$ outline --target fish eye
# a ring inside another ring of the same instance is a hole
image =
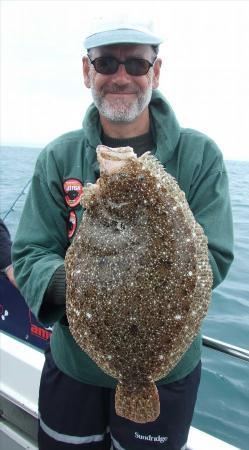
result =
[[[123,178],[127,178],[127,173],[125,172],[120,172],[119,175],[119,177]]]

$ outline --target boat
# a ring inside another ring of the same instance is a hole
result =
[[[0,448],[3,450],[20,450],[24,449],[37,450],[38,408],[38,396],[40,376],[44,361],[44,355],[42,350],[29,345],[0,330],[0,353],[1,369],[0,392],[0,407],[1,411],[0,426]],[[187,446],[184,450],[237,450],[235,447],[202,431],[191,426]],[[216,350],[224,352],[234,357],[238,357],[249,362],[249,351],[203,336],[203,344]],[[44,337],[48,336],[44,330]]]

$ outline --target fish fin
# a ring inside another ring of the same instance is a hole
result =
[[[119,383],[116,389],[115,400],[115,407],[117,415],[121,416],[132,421],[139,423],[144,423],[151,422],[155,421],[158,417],[160,413],[160,404],[158,392],[157,388],[154,382],[149,382],[141,386],[131,387],[124,384]]]

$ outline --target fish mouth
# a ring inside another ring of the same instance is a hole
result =
[[[98,145],[96,150],[98,159],[100,158],[112,160],[123,160],[132,158],[136,158],[136,154],[134,153],[133,148],[128,146],[124,147],[116,147],[114,148],[103,145]]]
[[[126,163],[132,159],[136,159],[137,155],[134,153],[133,148],[128,146],[126,147],[118,147],[114,148],[103,145],[98,145],[96,150],[97,154],[97,158],[100,165],[100,173],[102,174],[104,173],[109,175],[115,172],[120,170]]]

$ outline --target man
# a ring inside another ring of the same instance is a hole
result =
[[[88,182],[94,183],[100,174],[96,158],[96,146],[100,143],[113,147],[131,145],[139,156],[150,149],[176,179],[183,190],[197,220],[203,227],[209,242],[209,255],[214,277],[214,287],[224,279],[232,260],[232,221],[226,173],[221,154],[214,142],[201,133],[180,127],[171,108],[157,89],[161,70],[161,60],[157,55],[161,40],[147,28],[129,24],[115,25],[111,24],[88,36],[85,41],[87,55],[83,57],[83,71],[85,86],[91,90],[94,102],[89,108],[84,118],[83,129],[63,135],[51,143],[41,154],[37,163],[30,192],[23,212],[13,249],[13,257],[17,282],[30,307],[40,321],[46,324],[54,324],[51,345],[46,354],[46,360],[41,379],[39,403],[40,420],[39,435],[39,448],[43,450],[71,449],[110,449],[111,441],[114,449],[139,450],[163,448],[170,450],[179,450],[185,447],[195,405],[200,376],[201,336],[197,337],[181,360],[168,376],[158,382],[161,407],[161,414],[155,422],[144,424],[137,424],[116,415],[114,408],[114,389],[116,381],[105,374],[76,344],[70,333],[65,312],[65,292],[66,288],[64,262],[65,253],[73,238],[82,216],[82,209],[79,202],[85,186]]]

